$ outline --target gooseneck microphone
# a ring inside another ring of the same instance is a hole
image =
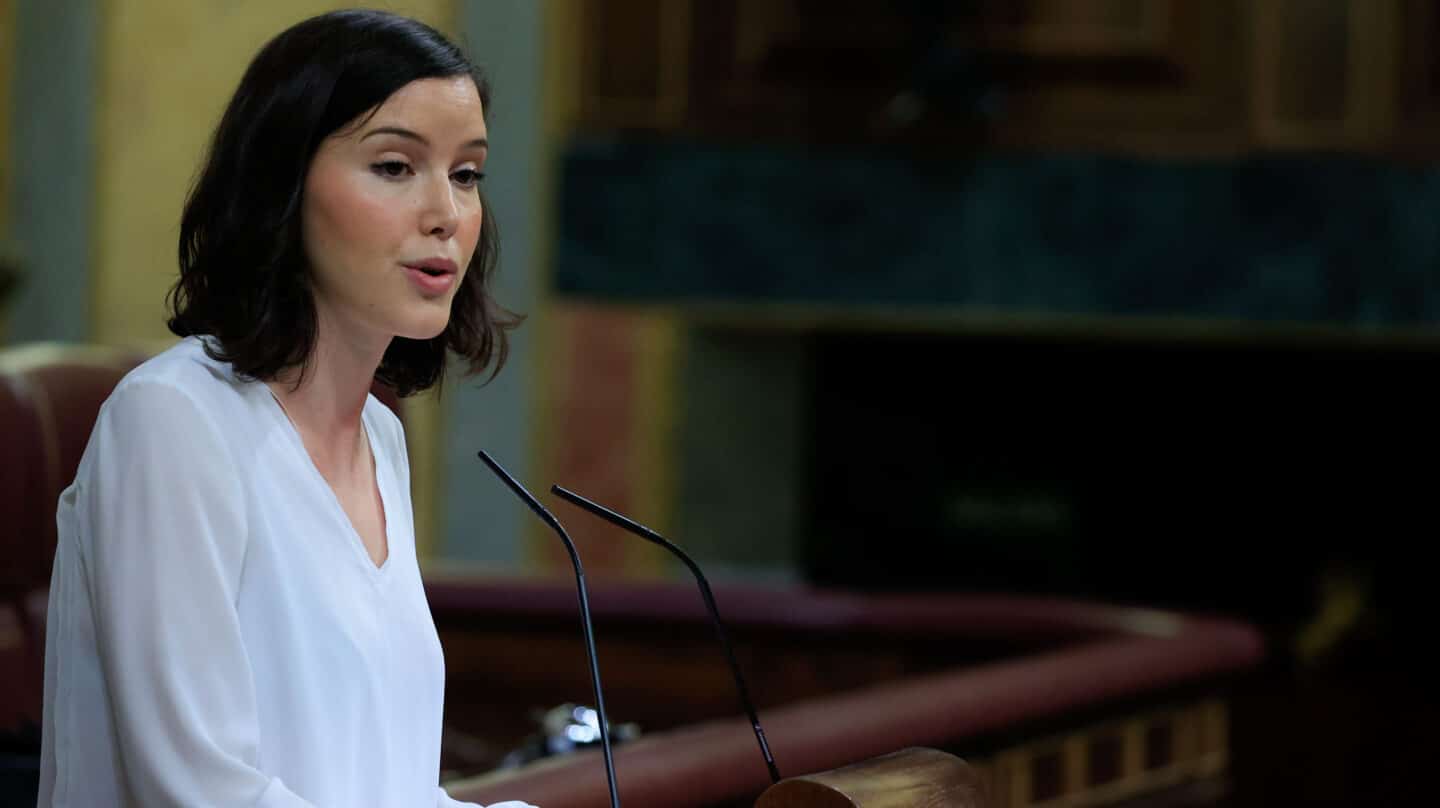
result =
[[[581,562],[574,544],[559,521],[520,483],[486,452],[482,449],[478,455],[494,473],[536,514],[559,536],[572,561],[577,585],[584,638],[591,673],[611,806],[616,808],[620,807],[610,736],[610,726],[604,703],[587,589]]]
[[[666,549],[678,557],[689,569],[695,578],[730,667],[742,706],[748,716],[773,783],[778,783],[781,779],[763,730],[720,616],[711,588],[699,567],[687,553],[655,531],[559,485],[551,485],[552,492],[575,505],[607,521]]]

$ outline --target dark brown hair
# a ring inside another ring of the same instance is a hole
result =
[[[300,212],[308,167],[322,141],[414,80],[469,75],[474,81],[484,107],[489,108],[491,91],[482,73],[458,48],[433,28],[414,20],[381,11],[347,10],[320,15],[293,26],[270,41],[249,65],[215,132],[206,163],[186,202],[181,222],[179,244],[180,276],[167,297],[170,330],[178,336],[209,335],[206,351],[247,377],[269,380],[290,367],[306,367],[317,338],[317,316],[302,239]],[[482,226],[474,256],[454,298],[447,329],[432,340],[392,339],[375,376],[404,396],[441,384],[450,350],[468,362],[468,375],[500,371],[508,351],[507,334],[522,318],[500,307],[489,291],[498,259],[498,230],[482,194]]]

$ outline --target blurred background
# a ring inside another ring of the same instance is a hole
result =
[[[529,316],[505,372],[488,387],[466,380],[404,404],[425,568],[544,579],[568,575],[568,559],[474,458],[485,447],[537,490],[556,481],[633,515],[687,546],[716,580],[882,592],[997,592],[1056,595],[1233,617],[1260,627],[1270,644],[1266,671],[1242,693],[1232,741],[1254,804],[1381,804],[1414,792],[1437,750],[1428,545],[1435,533],[1436,411],[1422,384],[1440,356],[1440,3],[1418,0],[434,0],[376,4],[422,18],[463,42],[494,82],[487,192],[503,238],[499,299]],[[163,349],[163,295],[174,277],[178,213],[211,131],[251,55],[283,27],[338,4],[305,0],[0,0],[0,348],[55,341]],[[679,571],[653,547],[590,524],[575,530],[591,576],[603,580],[669,580]]]

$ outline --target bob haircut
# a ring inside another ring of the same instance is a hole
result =
[[[491,96],[486,78],[453,43],[431,27],[412,19],[376,10],[344,10],[320,15],[296,24],[269,41],[249,65],[214,134],[207,161],[185,204],[179,235],[179,278],[167,295],[169,329],[178,336],[207,335],[206,350],[214,359],[231,363],[244,376],[269,381],[288,368],[299,366],[303,377],[316,342],[318,324],[300,220],[305,181],[313,157],[324,140],[414,80],[469,75],[487,112]],[[403,397],[443,383],[449,349],[468,362],[468,375],[499,371],[508,353],[507,334],[522,318],[500,307],[489,292],[498,257],[498,230],[482,194],[482,226],[475,252],[453,301],[446,330],[426,341],[394,337],[374,376]]]

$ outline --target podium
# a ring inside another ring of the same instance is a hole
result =
[[[942,808],[989,808],[983,776],[959,758],[934,749],[911,748],[860,763],[816,774],[787,779],[767,789],[755,803],[755,808]]]
[[[784,782],[773,786],[748,722],[736,708],[733,688],[698,598],[689,585],[593,583],[591,600],[611,722],[638,722],[643,734],[614,748],[621,801],[646,808],[951,805],[1020,808],[1035,805],[1121,805],[1187,789],[1212,794],[1224,789],[1229,769],[1229,687],[1264,657],[1258,631],[1231,620],[1051,598],[980,594],[898,595],[729,587],[716,590]],[[447,657],[446,722],[458,747],[503,749],[513,742],[500,734],[530,706],[549,706],[588,692],[587,672],[574,623],[574,584],[429,573],[426,584]],[[517,798],[548,808],[608,808],[608,793],[599,750],[587,750],[481,774],[445,778],[451,795],[483,804]],[[906,772],[918,790],[896,786]]]

